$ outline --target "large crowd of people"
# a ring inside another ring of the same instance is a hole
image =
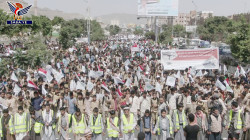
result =
[[[132,41],[116,41],[94,42],[90,45],[86,44],[77,45],[66,50],[60,49],[50,49],[53,53],[52,59],[48,63],[38,67],[25,69],[12,64],[7,65],[8,71],[0,77],[0,86],[1,90],[0,101],[1,114],[0,123],[0,140],[20,140],[24,139],[39,140],[54,140],[59,137],[59,140],[67,140],[73,137],[74,140],[101,140],[107,137],[110,140],[117,140],[122,137],[125,140],[132,140],[138,136],[134,134],[139,131],[138,139],[142,137],[148,140],[155,138],[159,140],[169,140],[173,139],[178,140],[221,140],[223,131],[227,131],[229,140],[250,140],[250,95],[249,91],[250,73],[241,67],[237,67],[238,75],[221,70],[194,70],[191,66],[183,70],[165,70],[160,62],[160,50],[168,48],[166,47],[160,47],[148,41],[137,41],[136,44],[141,47],[139,52],[131,52],[130,47],[135,43]],[[168,75],[176,78],[174,86],[165,85]],[[227,87],[224,90],[221,86]]]

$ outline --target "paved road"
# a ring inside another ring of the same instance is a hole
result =
[[[223,140],[227,140],[227,136],[228,136],[227,132],[224,130],[223,129],[222,138]],[[137,129],[135,132],[135,133],[136,138],[139,132]],[[71,140],[74,140],[73,135],[72,133],[70,136]],[[156,140],[156,137],[154,136],[153,135],[152,140]],[[59,138],[58,134],[57,133],[56,136],[58,140]],[[103,136],[105,137],[103,138],[107,140],[107,136]],[[121,137],[120,140],[123,140]],[[137,138],[133,139],[136,140],[137,140]]]

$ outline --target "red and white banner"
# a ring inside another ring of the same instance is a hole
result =
[[[38,88],[36,84],[29,80],[28,83],[28,85],[26,86],[33,88],[38,89]]]
[[[161,53],[161,62],[163,65],[165,70],[173,70],[171,69],[179,70],[183,70],[190,67],[191,66],[195,68],[196,69],[219,69],[219,52],[218,48],[209,48],[207,49],[193,49],[173,50],[162,50]]]
[[[107,86],[105,82],[103,82],[101,86],[103,88],[108,92],[110,92],[110,91]]]
[[[131,47],[131,52],[139,52],[140,51],[139,44],[138,46],[135,42]]]
[[[38,73],[43,76],[46,77],[47,71],[41,68],[39,68]]]
[[[103,47],[103,51],[105,51],[108,46],[106,43]]]
[[[119,86],[117,89],[117,92],[120,97],[123,96],[123,93],[121,92]]]

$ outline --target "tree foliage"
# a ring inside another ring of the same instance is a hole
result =
[[[145,33],[145,38],[148,39],[155,40],[155,33],[151,31],[152,32],[149,32]]]
[[[62,26],[59,37],[59,41],[63,48],[68,48],[74,44],[76,40],[74,39],[80,37],[82,33],[83,34],[87,35],[86,34],[86,21],[84,20],[75,19],[73,20],[67,21],[62,24]]]
[[[162,27],[163,32],[159,34],[159,41],[162,43],[167,44],[171,42],[172,42],[172,26],[169,26],[164,24]]]
[[[143,35],[143,30],[141,29],[136,28],[133,33],[136,35]]]
[[[7,75],[5,76],[9,75],[9,72],[7,66],[11,64],[11,62],[12,64],[11,59],[7,58],[1,58],[0,67],[0,75]]]
[[[87,26],[87,21],[82,19],[76,19],[72,20],[63,22],[60,32],[59,39],[59,41],[63,48],[65,48],[65,49],[70,47],[77,41],[74,39],[81,37],[81,35],[83,36],[87,36],[87,31],[86,24]],[[91,24],[91,39],[92,41],[103,40],[105,36],[104,37],[104,32],[100,25],[97,21],[93,20],[90,24]]]
[[[60,25],[64,22],[66,21],[61,17],[55,16],[52,21],[52,26],[56,25]]]
[[[168,43],[172,42],[172,37],[170,36],[172,36],[171,32],[163,31],[165,32],[162,32],[159,36],[159,41],[164,44],[168,44]]]
[[[115,25],[111,25],[108,27],[108,31],[110,32],[110,35],[114,35],[118,34],[121,30],[119,26]]]
[[[52,23],[50,19],[48,17],[44,16],[32,16],[32,18],[33,24],[31,25],[32,31],[35,34],[41,32],[44,37],[45,35],[45,37],[49,35],[51,35],[52,31]]]
[[[186,34],[185,27],[181,25],[174,25],[173,27],[173,31],[174,37],[185,37]]]
[[[99,23],[95,20],[94,20],[92,21],[91,22],[91,40],[94,41],[98,41],[106,39],[104,38],[105,37],[104,32],[104,31]]]
[[[7,13],[0,9],[0,34],[7,35],[10,39],[14,36],[20,36],[20,33],[27,28],[27,26],[19,25],[20,24],[16,25],[10,25],[6,24],[7,20],[13,20],[13,16],[7,15]]]
[[[24,44],[27,49],[26,53],[18,49],[13,58],[14,60],[14,64],[18,66],[19,67],[23,68],[27,68],[27,66],[32,67],[30,68],[35,68],[36,66],[40,66],[43,64],[41,63],[46,63],[50,61],[52,56],[52,55],[51,51],[47,49],[47,47],[43,42],[43,41],[40,36],[34,37],[32,35],[31,39]]]
[[[233,55],[234,56],[240,60],[242,62],[249,63],[250,61],[250,28],[250,24],[246,22],[246,19],[242,18],[241,19],[241,20],[234,25],[236,31],[229,36],[228,39],[228,43],[229,43],[231,47],[231,51]]]
[[[52,26],[61,24],[61,28],[59,37],[59,41],[61,45],[65,48],[67,48],[71,46],[76,42],[75,38],[78,38],[82,36],[87,36],[87,31],[86,27],[87,25],[87,21],[83,19],[76,19],[68,21],[66,21],[61,17],[57,17],[57,16],[52,20],[45,16],[38,16],[24,17],[25,19],[23,20],[31,20],[34,22],[30,25],[7,25],[6,22],[8,20],[13,20],[13,16],[10,16],[2,10],[0,8],[0,34],[5,35],[7,35],[10,39],[15,36],[16,37],[23,37],[24,33],[28,33],[32,35],[36,35],[40,36],[41,35],[47,39],[52,36],[52,30],[53,30]],[[91,40],[95,41],[102,40],[105,38],[104,32],[100,25],[97,21],[93,20],[92,20],[90,24],[91,24]],[[114,26],[114,28],[115,32],[120,31],[119,27]]]
[[[1,10],[0,11],[0,20],[1,24],[0,29],[0,33],[4,35],[7,35],[10,39],[15,36],[18,37],[22,37],[24,33],[31,32],[33,35],[41,33],[42,35],[46,37],[46,36],[51,35],[52,31],[52,26],[51,21],[48,17],[44,16],[40,16],[24,17],[24,20],[32,20],[32,25],[24,25],[20,24],[14,25],[10,25],[6,24],[7,20],[13,20],[13,16],[10,16]]]
[[[211,41],[226,41],[228,36],[233,32],[234,32],[233,21],[225,17],[212,17],[207,19],[206,19],[203,25],[198,26],[197,30],[201,39]]]

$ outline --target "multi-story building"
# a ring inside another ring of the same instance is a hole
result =
[[[250,22],[250,13],[243,13],[241,14],[236,14],[229,16],[228,17],[228,18],[236,21],[240,21],[243,16],[249,24]]]
[[[208,18],[213,16],[213,11],[199,11],[201,12],[194,11],[190,11],[190,13],[179,13],[178,17],[175,17],[173,21],[173,25],[181,25],[185,26],[190,25],[200,24],[204,22],[204,20]]]
[[[111,25],[115,25],[119,26],[120,23],[119,20],[111,20]]]
[[[189,25],[190,19],[190,14],[188,13],[180,13],[179,12],[178,17],[176,17],[173,21],[173,25],[181,25],[185,26]]]

